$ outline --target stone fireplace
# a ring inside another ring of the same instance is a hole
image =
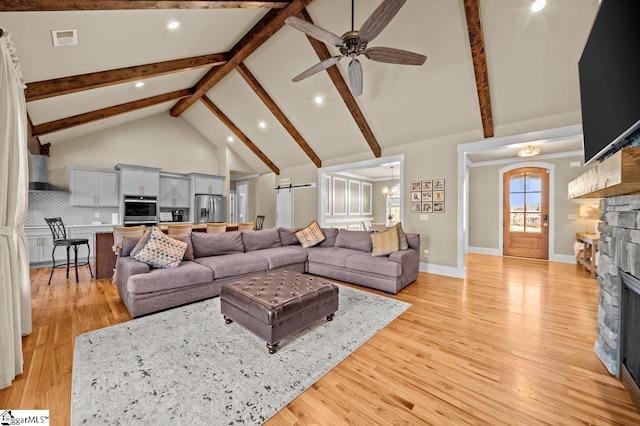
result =
[[[622,330],[621,317],[622,300],[623,294],[622,271],[636,278],[640,278],[640,194],[636,194],[611,197],[603,199],[600,206],[602,215],[599,227],[601,234],[599,248],[597,275],[600,291],[598,317],[598,335],[594,351],[612,375],[621,376],[621,334]]]

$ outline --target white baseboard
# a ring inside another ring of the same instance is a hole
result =
[[[462,267],[462,269],[454,267],[420,262],[420,266],[419,269],[421,272],[425,272],[433,274],[447,276],[457,278],[466,278],[466,269]]]
[[[576,257],[572,255],[571,255],[552,254],[554,255],[549,256],[549,260],[552,261],[564,263],[569,263],[573,264],[577,263],[576,261]]]
[[[468,249],[468,253],[479,254],[488,255],[499,256],[501,255],[500,250],[496,248],[476,247],[471,247],[471,245]]]

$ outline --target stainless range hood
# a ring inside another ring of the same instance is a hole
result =
[[[29,184],[29,191],[50,191],[67,192],[60,188],[53,185],[48,182],[48,157],[46,156],[33,154],[32,157],[32,180]]]

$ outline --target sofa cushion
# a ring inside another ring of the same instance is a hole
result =
[[[286,228],[280,227],[278,229],[280,236],[281,244],[282,246],[295,245],[300,245],[300,242],[296,236],[295,233],[299,231],[299,228]]]
[[[127,289],[129,293],[139,294],[144,293],[150,293],[205,283],[213,281],[213,271],[209,268],[205,267],[194,262],[181,262],[177,268],[171,269],[151,269],[148,273],[144,273],[130,276],[126,282]]]
[[[390,229],[396,229],[398,234],[399,244],[399,249],[401,250],[405,250],[409,248],[409,247],[406,235],[403,230],[401,222],[399,222]]]
[[[335,245],[336,238],[338,234],[338,229],[336,228],[321,228],[322,231],[325,237],[323,241],[318,244],[319,247],[334,247]]]
[[[123,237],[123,239],[121,247],[119,254],[120,257],[125,257],[130,256],[131,251],[132,251],[137,244],[140,239],[141,238]]]
[[[150,232],[145,234],[131,252],[131,257],[137,260],[148,264],[153,268],[167,269],[176,268],[181,262],[187,247],[187,243],[172,238],[166,235],[156,227],[153,227]]]
[[[393,227],[386,230],[387,231],[372,233],[370,236],[373,248],[372,249],[371,256],[385,256],[391,253],[399,250],[400,245],[398,228]]]
[[[244,247],[246,252],[262,249],[265,249],[277,247],[281,247],[280,235],[278,229],[274,228],[269,229],[252,231],[241,231]]]
[[[390,261],[388,257],[376,257],[368,255],[364,253],[360,253],[348,257],[345,263],[345,267],[353,271],[359,271],[396,278],[402,275],[402,265],[399,263]]]
[[[248,253],[237,253],[227,255],[196,258],[196,262],[213,270],[213,276],[215,280],[223,278],[242,275],[255,272],[266,271],[268,268],[268,261],[264,258]]]
[[[307,261],[307,251],[301,250],[300,247],[296,248],[286,247],[275,247],[277,248],[272,248],[255,251],[251,253],[252,255],[259,256],[266,259],[268,262],[269,269],[273,269],[288,265],[303,263]]]
[[[187,245],[182,261],[194,261],[193,247],[190,234],[183,234],[185,235],[180,235],[172,236],[174,239],[185,242]]]
[[[334,266],[345,267],[347,258],[352,255],[363,253],[359,251],[350,249],[335,247],[314,247],[307,250],[309,262],[319,263]]]
[[[192,240],[194,252],[194,258],[197,259],[202,257],[223,255],[244,252],[244,247],[242,239],[241,231],[233,231],[219,234],[199,233],[201,232],[192,233]]]
[[[303,247],[311,247],[316,245],[325,239],[325,237],[320,228],[316,220],[314,220],[311,224],[299,231],[295,234],[298,239]]]
[[[372,250],[371,233],[366,231],[353,231],[342,229],[340,229],[336,238],[335,247],[339,247],[346,248],[368,252],[370,253]]]

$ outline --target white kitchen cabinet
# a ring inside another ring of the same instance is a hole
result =
[[[74,206],[90,206],[117,207],[119,204],[118,187],[118,176],[116,172],[84,169],[69,168],[69,177],[71,197],[70,198],[70,204]]]
[[[222,195],[224,192],[224,178],[219,176],[194,175],[195,185],[195,194],[215,194]]]
[[[121,191],[122,195],[130,195],[155,196],[159,196],[159,171],[160,169],[117,164],[116,169],[120,170]]]
[[[29,231],[30,230],[25,231],[27,238],[30,261],[30,264],[51,264],[52,262],[53,238],[49,229],[40,229]],[[63,248],[58,248],[55,254],[56,262],[59,263],[66,262],[66,250]]]
[[[160,177],[160,207],[166,207],[173,208],[177,207],[182,208],[189,208],[190,204],[190,198],[189,193],[190,185],[188,180],[184,179],[164,177]]]

